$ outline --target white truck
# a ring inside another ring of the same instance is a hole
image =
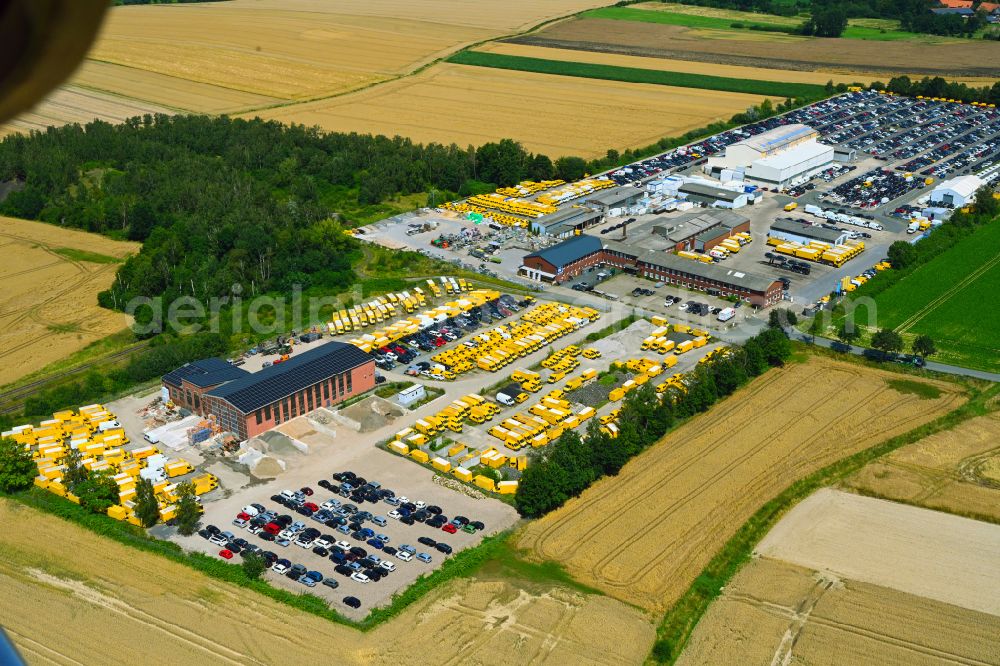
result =
[[[918,231],[920,226],[919,222],[913,221],[908,225],[906,233],[912,234]]]
[[[724,322],[728,321],[733,318],[736,314],[736,308],[728,307],[723,309],[718,313],[717,318],[720,322]]]

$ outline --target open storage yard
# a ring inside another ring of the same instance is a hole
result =
[[[638,663],[644,658],[653,639],[653,627],[641,612],[614,600],[513,576],[501,567],[451,582],[437,589],[392,620],[366,633],[305,613],[158,556],[129,548],[56,518],[4,500],[0,502],[0,522],[24,527],[0,534],[0,580],[5,600],[0,610],[0,622],[30,663],[108,663],[109,654],[124,664],[148,661],[150,653],[163,663],[304,663],[335,651],[340,663],[426,664],[430,654],[436,663],[483,663],[524,664],[542,661],[557,663]]]
[[[892,374],[814,357],[767,374],[708,412],[675,430],[649,450],[631,461],[618,476],[600,480],[577,498],[526,528],[518,544],[539,559],[560,562],[574,578],[619,598],[651,610],[663,610],[688,587],[714,553],[757,508],[792,482],[834,461],[925,423],[963,402],[961,393],[947,384],[931,383],[941,394],[933,399],[898,392],[891,387]]]
[[[972,517],[978,517],[1000,523],[1000,415],[994,414],[967,421],[954,429],[938,433],[902,448],[868,465],[842,483],[845,488],[857,492]]]
[[[761,31],[737,31],[696,28],[650,22],[583,17],[553,24],[540,31],[513,39],[517,43],[561,48],[757,67],[766,69],[823,70],[834,68],[846,73],[917,74],[940,75],[952,80],[955,76],[995,78],[1000,74],[995,63],[995,46],[985,40],[959,40],[930,45],[917,41],[897,41],[888,46],[877,41],[804,37]]]
[[[602,156],[610,145],[620,148],[644,146],[664,136],[677,135],[738,113],[765,99],[757,95],[596,80],[441,63],[417,75],[346,96],[273,109],[258,113],[262,118],[319,126],[329,131],[366,132],[406,136],[416,141],[475,145],[513,136],[529,150],[543,152],[553,158],[564,155]],[[544,114],[534,113],[538,109],[546,109]],[[629,122],[621,122],[624,113]]]
[[[119,261],[138,250],[139,243],[116,241],[97,235],[38,222],[0,216],[0,256],[3,260],[0,276],[3,285],[0,307],[0,384],[10,382],[66,356],[89,343],[123,329],[129,323],[126,315],[98,307],[97,294],[111,285]]]

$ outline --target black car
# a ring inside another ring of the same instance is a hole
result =
[[[318,555],[322,557],[326,557],[329,555],[329,551],[325,548],[320,546],[317,546],[312,549],[313,553]]]
[[[352,504],[345,504],[341,507],[340,507],[343,512],[349,514],[354,514],[358,512],[358,508]]]
[[[328,481],[324,479],[320,479],[317,483],[318,486],[325,489],[330,490],[331,488],[331,483]]]
[[[440,516],[436,516],[427,520],[425,524],[433,528],[438,529],[442,527],[446,521]]]
[[[423,536],[418,538],[418,542],[429,547],[435,547],[438,543],[433,539],[429,537]]]
[[[360,530],[354,530],[356,531],[352,532],[350,536],[354,539],[360,541],[364,541],[365,539],[365,535],[360,532]]]
[[[373,565],[371,569],[366,572],[366,575],[374,582],[376,582],[386,575],[385,571],[377,566],[378,565]]]
[[[213,525],[209,524],[204,529],[213,535],[219,534],[221,530],[217,527]]]
[[[360,600],[352,596],[348,596],[343,598],[343,603],[348,606],[355,609],[360,608],[361,604]]]
[[[294,523],[292,516],[285,514],[283,514],[276,517],[272,522],[274,522],[283,528],[287,528],[293,521]]]
[[[345,525],[347,522],[345,518],[337,516],[324,522],[325,526],[336,529],[335,528],[341,525]]]
[[[400,518],[400,522],[407,525],[412,525],[415,523],[414,519],[410,516],[409,515],[405,515]]]
[[[241,538],[236,538],[231,542],[236,544],[240,549],[244,549],[248,547],[248,543],[245,539]]]
[[[294,510],[299,514],[307,517],[311,517],[314,512],[310,509],[304,506],[299,506]]]
[[[206,529],[203,529],[198,531],[199,536],[200,536],[204,539],[208,540],[209,539],[214,535]]]
[[[352,573],[353,573],[352,569],[345,564],[339,564],[334,567],[335,572],[349,578]]]
[[[358,546],[355,546],[350,549],[350,552],[360,558],[365,558],[368,554],[365,549]]]
[[[460,515],[454,517],[452,522],[456,523],[460,526],[464,526],[470,522],[468,518]]]
[[[299,564],[293,564],[290,569],[286,572],[285,576],[291,579],[297,580],[309,570],[303,565]]]
[[[384,546],[382,551],[388,555],[392,556],[396,555],[398,551],[395,547],[389,546]]]
[[[272,542],[276,540],[276,535],[272,534],[269,532],[262,531],[258,535],[259,538],[267,542]]]
[[[417,511],[412,514],[413,519],[419,522],[423,522],[429,518],[430,518],[430,514],[424,509],[422,509]]]
[[[271,495],[270,500],[279,504],[283,505],[284,501],[284,497],[280,495]]]
[[[479,531],[483,530],[485,528],[484,524],[480,521],[473,521],[469,523],[473,528]]]
[[[439,515],[442,513],[442,509],[435,505],[431,505],[426,507],[426,511],[431,514],[435,515]]]
[[[367,484],[369,482],[364,478],[355,476],[351,483],[355,488],[359,488]]]
[[[339,587],[339,582],[332,578],[325,578],[321,584],[332,589],[335,589]]]
[[[399,509],[401,511],[412,512],[416,510],[416,505],[412,502],[406,502],[401,505]]]
[[[453,550],[451,546],[443,542],[439,542],[433,547],[438,551],[445,554],[451,554]]]
[[[271,551],[263,551],[260,555],[269,568],[271,566],[276,562],[278,558],[277,554]]]

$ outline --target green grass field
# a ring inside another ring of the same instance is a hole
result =
[[[825,95],[824,87],[819,85],[740,79],[715,76],[587,63],[581,63],[471,51],[464,51],[456,54],[447,60],[452,63],[576,77],[714,90],[762,95],[785,98],[791,97],[817,99]]]
[[[749,12],[726,11],[727,17],[708,16],[680,11],[670,11],[655,9],[637,9],[625,7],[607,7],[582,12],[583,17],[633,21],[674,25],[685,27],[721,30],[761,30],[795,34],[795,29],[806,19],[795,17],[787,17]],[[842,37],[850,39],[885,41],[893,41],[919,39],[926,39],[929,37],[892,28],[887,21],[885,27],[871,24],[871,20],[850,21]],[[740,23],[743,27],[733,27]]]
[[[993,222],[961,241],[876,297],[878,326],[896,328],[907,340],[920,334],[931,335],[940,351],[932,360],[991,371],[1000,371],[1000,310],[993,306],[992,296],[1000,291],[1000,222]]]

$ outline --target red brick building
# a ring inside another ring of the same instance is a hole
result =
[[[163,376],[162,383],[167,390],[171,401],[177,406],[202,416],[209,414],[205,402],[205,394],[224,383],[238,379],[251,374],[219,358],[207,358],[189,363]]]
[[[375,385],[375,371],[374,360],[355,346],[333,341],[299,354],[280,364],[265,368],[255,373],[244,372],[239,376],[202,391],[199,395],[200,409],[196,412],[203,415],[214,415],[218,424],[224,429],[234,433],[242,440],[248,439],[291,419],[319,408],[335,405],[353,396],[373,389]],[[178,371],[164,377],[164,384],[171,389],[167,379]]]
[[[586,269],[599,263],[603,249],[602,243],[598,238],[587,235],[578,235],[551,247],[526,255],[523,260],[520,273],[533,280],[558,283],[580,275]]]

